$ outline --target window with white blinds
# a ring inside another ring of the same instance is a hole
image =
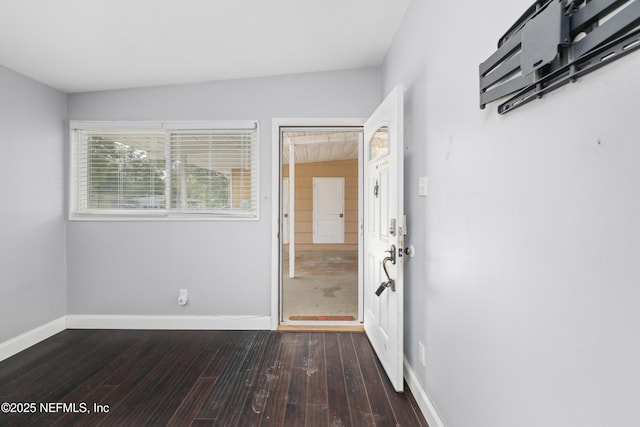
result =
[[[257,152],[257,126],[256,122],[226,123],[166,123],[144,122],[135,127],[135,123],[91,122],[71,122],[71,219],[89,219],[102,216],[137,217],[258,218]]]

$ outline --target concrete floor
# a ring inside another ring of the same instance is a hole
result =
[[[289,278],[288,249],[283,256],[283,317],[285,321],[290,320],[291,316],[352,316],[354,321],[358,319],[358,278],[357,251],[296,251],[296,278]]]

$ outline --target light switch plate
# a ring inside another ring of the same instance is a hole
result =
[[[425,175],[425,177],[420,177],[419,179],[418,190],[419,196],[426,197],[428,193],[428,179]]]

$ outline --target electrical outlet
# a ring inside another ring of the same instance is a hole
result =
[[[418,356],[419,360],[423,367],[427,366],[426,365],[425,354],[425,348],[422,342],[419,342],[418,345]]]
[[[178,305],[184,306],[183,305],[187,304],[188,300],[188,294],[187,289],[181,289],[179,290]]]

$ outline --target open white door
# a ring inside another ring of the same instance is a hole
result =
[[[403,199],[403,88],[400,84],[387,97],[366,122],[364,129],[364,329],[379,359],[396,391],[403,391],[403,284],[404,236],[406,232]]]

